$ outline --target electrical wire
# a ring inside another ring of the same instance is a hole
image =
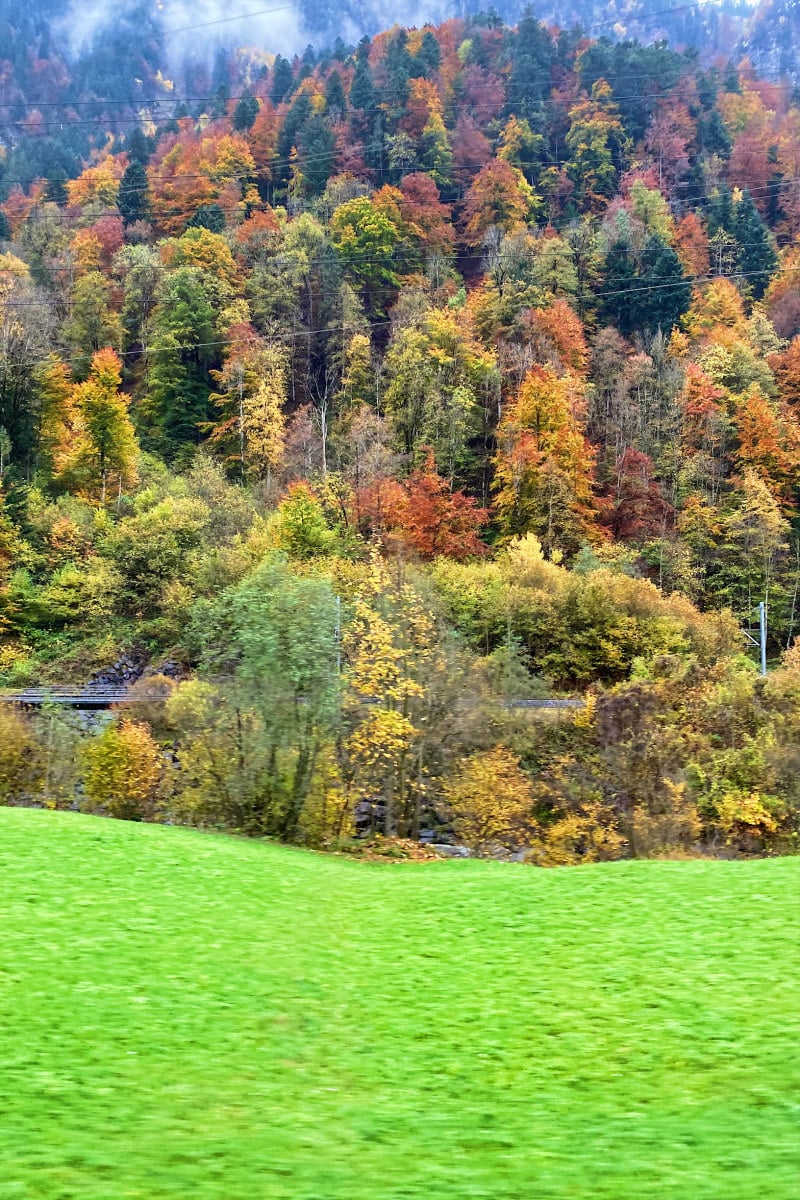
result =
[[[169,28],[162,30],[163,34],[170,36],[175,34],[188,32],[237,21],[253,19],[261,16],[270,15],[294,9],[294,4],[284,4],[277,7],[243,14],[220,18],[206,22],[175,28]]]
[[[670,291],[688,284],[706,283],[728,277],[715,275],[696,275],[666,283],[621,288],[603,292],[591,293],[593,299],[624,296],[632,294]],[[205,348],[220,347],[236,343],[237,339],[223,338],[210,341],[187,343],[172,347],[150,346],[145,356],[141,351],[117,351],[120,358],[149,359],[156,354],[167,353],[182,354],[188,351]],[[284,331],[277,337],[276,341],[291,341],[302,338],[310,339],[329,333],[356,331],[365,327],[364,323],[354,321],[347,324],[334,325],[317,329]],[[29,369],[50,363],[53,359],[71,365],[85,362],[86,354],[62,359],[54,351],[43,358],[13,363],[14,368]],[[735,272],[734,279],[751,279],[762,278],[768,273],[763,271]],[[370,331],[391,326],[394,322],[390,320],[366,322],[366,326]],[[800,267],[784,268],[784,274],[800,274]],[[0,370],[4,369],[0,359]]]

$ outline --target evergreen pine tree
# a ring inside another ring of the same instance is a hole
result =
[[[136,161],[144,165],[148,162],[151,152],[151,146],[149,141],[139,126],[137,125],[126,138],[125,143],[125,150],[127,154],[129,163]]]
[[[45,194],[47,201],[62,206],[67,203],[66,174],[61,167],[56,167],[52,172],[47,184]]]
[[[621,239],[611,244],[605,256],[601,294],[601,318],[604,323],[613,324],[627,337],[636,325],[632,303],[634,299],[630,290],[635,286],[636,274],[635,265],[631,248],[627,242]]]
[[[144,166],[139,160],[135,159],[130,162],[121,179],[117,202],[118,207],[126,225],[142,220],[147,220],[149,215],[148,188],[148,181]]]
[[[699,120],[698,125],[697,137],[699,149],[709,154],[715,154],[726,161],[730,156],[732,146],[730,138],[718,109],[713,108],[709,114]]]
[[[661,331],[668,334],[689,306],[691,299],[691,288],[675,251],[656,235],[647,241],[638,270],[630,246],[623,240],[616,241],[607,252],[601,299],[601,315],[603,320],[615,325],[623,335],[629,336],[636,331]]]
[[[225,215],[219,204],[213,203],[206,205],[202,205],[195,211],[187,222],[187,228],[204,228],[221,235],[225,228]]]
[[[772,238],[748,190],[745,190],[735,209],[732,231],[739,244],[736,264],[737,270],[744,278],[756,299],[761,299],[769,283],[778,261]]]
[[[227,82],[220,84],[215,93],[211,110],[211,115],[212,119],[216,119],[225,115],[230,97],[230,90]]]
[[[233,128],[241,133],[252,128],[259,111],[258,100],[251,94],[245,93],[240,98],[234,111],[233,120]]]
[[[286,117],[278,139],[277,149],[280,161],[278,165],[278,175],[283,184],[288,180],[289,170],[289,159],[292,149],[298,147],[302,139],[302,133],[312,114],[311,102],[307,93],[303,92],[296,96]]]
[[[279,104],[286,98],[293,85],[293,74],[291,64],[279,54],[275,58],[272,71],[271,99],[274,104]]]
[[[428,77],[438,70],[441,62],[441,53],[438,41],[430,30],[426,30],[421,41],[420,47],[415,56],[415,60],[422,68],[422,75]]]
[[[215,337],[214,314],[199,272],[195,269],[183,267],[169,274],[160,288],[158,305],[154,314],[148,381],[148,394],[140,409],[140,415],[148,426],[147,445],[172,460],[184,444],[200,442],[201,427],[210,417],[209,397],[210,385],[208,370],[215,356],[213,342]]]
[[[738,71],[734,63],[729,61],[724,74],[722,82],[723,91],[734,93],[741,93],[741,85]]]
[[[308,190],[313,195],[319,195],[323,192],[331,172],[334,146],[334,138],[327,121],[323,114],[312,114],[302,130],[303,172]]]
[[[362,112],[368,112],[373,108],[375,101],[375,93],[372,73],[369,61],[369,52],[370,42],[365,37],[359,45],[357,56],[357,61],[349,96],[350,103],[353,108]]]
[[[542,103],[550,91],[550,71],[555,59],[555,47],[545,27],[536,19],[533,8],[527,5],[515,33],[510,35],[511,41],[510,53],[511,67],[506,94],[508,114],[530,120],[540,111]]]
[[[347,60],[349,53],[348,48],[340,36],[336,36],[331,53],[332,60],[343,63]]]
[[[333,70],[329,75],[326,85],[326,110],[329,116],[334,119],[342,116],[346,110],[346,100],[341,75],[337,70]]]
[[[652,236],[645,247],[641,274],[634,287],[639,290],[634,293],[634,308],[639,326],[652,332],[659,330],[666,335],[670,333],[679,320],[688,309],[691,301],[691,284],[685,279],[683,268],[676,252],[659,237]]]
[[[727,185],[722,185],[718,193],[712,200],[709,206],[707,223],[709,237],[712,237],[722,229],[729,234],[733,234],[734,222],[734,217],[732,195],[730,189]]]
[[[388,42],[383,64],[385,79],[381,97],[388,107],[399,113],[405,107],[409,92],[409,81],[412,76],[413,60],[408,49],[408,36],[406,30],[400,28]]]

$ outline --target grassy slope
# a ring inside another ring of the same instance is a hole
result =
[[[693,1200],[796,1200],[798,1171],[800,859],[739,863],[637,863],[547,872],[498,864],[366,865],[220,837],[60,814],[0,809],[0,1197],[4,1200],[163,1200],[331,1200],[603,1198]]]

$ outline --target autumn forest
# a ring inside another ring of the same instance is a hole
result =
[[[529,10],[513,29],[490,12],[288,57],[233,53],[175,84],[150,54],[151,100],[65,98],[69,71],[44,48],[4,62],[0,139],[0,687],[90,682],[124,658],[139,681],[111,719],[89,725],[74,713],[0,705],[0,789],[6,801],[221,828],[327,848],[415,855],[425,838],[547,865],[655,855],[789,853],[800,832],[800,319],[800,94],[785,77],[761,78],[747,59],[705,61],[697,50],[611,39],[542,25]],[[747,641],[766,605],[768,673]],[[572,708],[524,707],[545,699],[573,699]]]

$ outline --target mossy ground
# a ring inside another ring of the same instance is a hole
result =
[[[586,1200],[756,1200],[796,1200],[800,1171],[800,860],[620,864],[552,871],[482,862],[384,865],[348,861],[225,837],[55,813],[0,809],[0,1196],[4,1200],[467,1200]]]

